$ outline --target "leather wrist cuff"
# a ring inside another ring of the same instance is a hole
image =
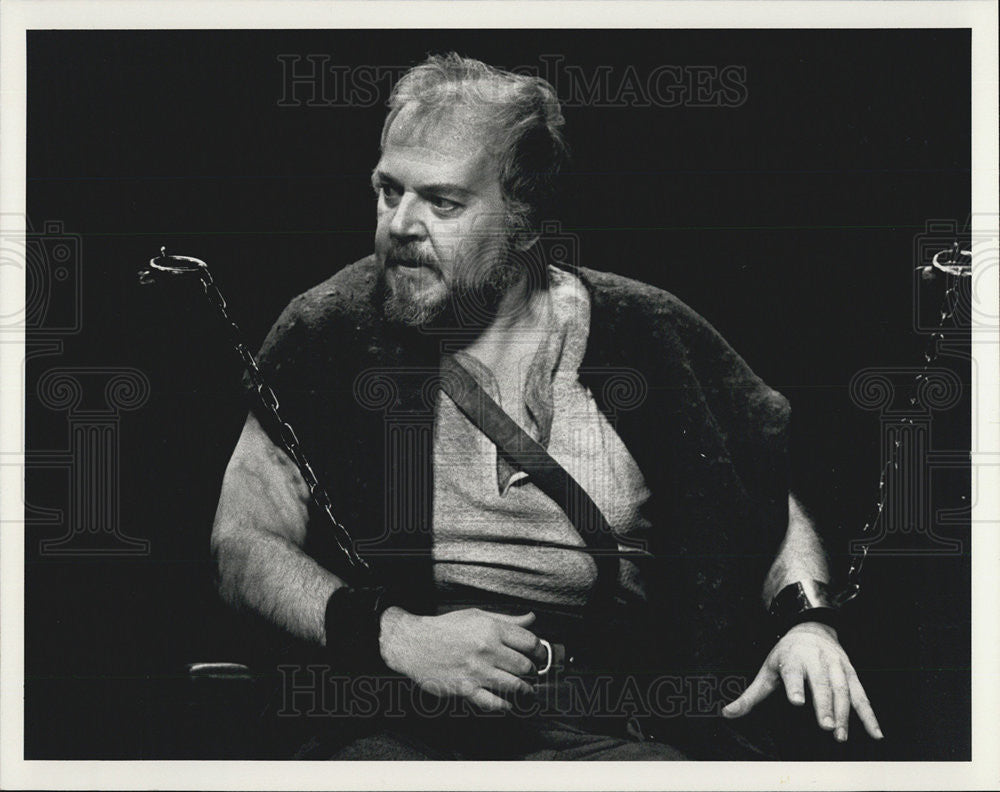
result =
[[[327,603],[325,614],[326,655],[334,672],[384,676],[392,673],[382,658],[379,644],[382,613],[393,604],[383,587],[367,587],[353,588],[345,586],[333,592]]]
[[[834,606],[826,583],[814,580],[802,580],[786,586],[773,598],[769,611],[774,621],[779,635],[783,635],[794,626],[809,621],[814,621],[826,624],[834,628],[839,628],[839,610]]]

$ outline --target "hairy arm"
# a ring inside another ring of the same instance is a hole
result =
[[[317,563],[302,550],[307,532],[309,492],[293,462],[270,439],[255,417],[250,413],[226,471],[212,534],[212,549],[216,561],[220,593],[229,604],[258,614],[277,626],[307,641],[326,646],[325,615],[328,598],[345,583]],[[486,710],[510,709],[504,695],[532,690],[518,675],[529,674],[542,650],[537,637],[527,629],[535,615],[511,616],[469,609],[438,616],[416,616],[398,607],[390,607],[381,618],[380,651],[389,667],[414,679],[423,688],[437,695],[462,695]]]
[[[216,564],[220,594],[230,605],[253,612],[302,639],[321,645],[325,644],[324,618],[327,599],[344,582],[322,567],[302,550],[307,530],[309,492],[297,468],[284,452],[272,442],[252,412],[248,417],[225,474],[210,543]]]
[[[812,698],[817,721],[821,728],[832,732],[839,742],[847,740],[851,710],[855,711],[870,736],[879,740],[883,736],[867,695],[851,662],[839,643],[836,630],[824,623],[804,622],[793,627],[781,638],[769,654],[757,676],[739,698],[721,710],[725,717],[733,718],[745,716],[761,701],[782,685],[790,703],[800,706],[805,703],[807,686]],[[789,522],[785,537],[765,581],[763,595],[765,608],[782,588],[797,581],[811,579],[828,582],[828,573],[824,551],[816,531],[801,504],[789,494]]]

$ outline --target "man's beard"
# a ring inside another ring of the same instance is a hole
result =
[[[441,270],[435,259],[419,250],[414,244],[394,246],[386,253],[384,280],[385,287],[384,314],[389,321],[407,326],[446,331],[478,330],[489,324],[496,315],[500,302],[521,276],[521,269],[507,254],[507,249],[489,251],[496,256],[496,261],[488,266],[485,272],[469,277],[472,269],[478,269],[479,263],[456,262],[452,283],[445,284]],[[401,269],[407,265],[419,265],[423,268],[413,275]],[[438,279],[436,284],[420,283],[423,278]],[[396,277],[391,280],[386,274],[396,267]]]

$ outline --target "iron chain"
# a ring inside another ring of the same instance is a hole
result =
[[[222,320],[226,323],[231,342],[240,358],[262,406],[277,429],[278,438],[284,450],[296,465],[309,491],[312,502],[324,514],[332,532],[333,538],[348,562],[349,567],[358,574],[368,577],[372,574],[371,566],[355,551],[353,540],[349,532],[335,517],[329,495],[318,479],[300,444],[296,434],[290,423],[283,419],[279,411],[279,402],[274,392],[265,379],[253,355],[243,341],[240,329],[228,313],[226,300],[206,267],[200,267],[197,272],[206,296]]]
[[[901,441],[895,440],[888,459],[881,470],[878,486],[878,500],[862,532],[863,538],[867,538],[851,556],[846,586],[834,599],[836,605],[840,606],[854,599],[860,592],[860,576],[872,542],[872,536],[885,510],[887,495],[887,482],[889,471],[898,467]],[[916,404],[917,398],[915,390],[927,375],[930,367],[939,357],[939,343],[945,339],[944,331],[946,323],[953,319],[956,308],[955,297],[958,289],[951,283],[945,290],[941,307],[938,313],[938,326],[928,339],[923,356],[924,364],[913,380],[914,395],[910,397],[911,404]],[[968,255],[967,251],[962,251],[956,241],[951,250],[950,268],[939,268],[950,277],[959,278],[968,276],[971,270],[969,265],[959,264],[959,258]],[[902,418],[901,421],[912,423],[913,418]],[[933,270],[923,268],[926,273],[933,274]]]

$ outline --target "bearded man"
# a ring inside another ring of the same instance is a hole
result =
[[[716,730],[742,716],[780,686],[795,706],[811,698],[819,726],[846,741],[852,707],[874,739],[882,736],[859,679],[836,637],[824,556],[814,528],[786,485],[788,402],[764,384],[705,321],[670,294],[633,280],[576,266],[544,231],[555,209],[555,182],[567,156],[560,105],[550,84],[450,54],[432,57],[406,74],[393,90],[372,182],[378,199],[375,252],[290,302],[264,343],[259,360],[360,551],[378,572],[378,586],[351,586],[310,507],[309,490],[264,418],[251,410],[225,476],[212,539],[223,597],[321,650],[332,669],[351,679],[402,680],[414,694],[404,704],[377,696],[364,732],[334,747],[316,740],[298,755],[313,758],[674,759],[711,753],[684,739],[710,721]],[[665,733],[637,717],[636,695],[661,704],[694,680],[736,701],[674,719]],[[737,673],[767,657],[749,687]],[[744,739],[728,758],[763,754]],[[760,626],[768,609],[779,619],[772,632]]]

